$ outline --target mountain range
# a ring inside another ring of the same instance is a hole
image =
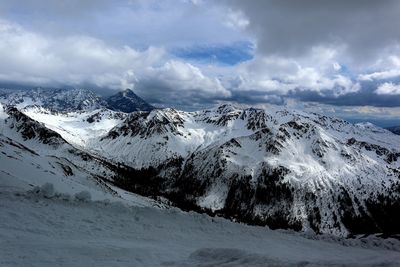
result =
[[[171,204],[186,210],[192,210],[225,217],[235,221],[278,228],[327,233],[342,236],[370,233],[397,234],[400,223],[400,136],[368,123],[352,124],[343,120],[318,114],[275,107],[266,109],[240,108],[227,104],[210,109],[193,112],[186,112],[173,109],[153,109],[130,91],[126,91],[105,99],[83,90],[63,91],[38,89],[24,93],[0,92],[1,103],[0,110],[0,147],[2,164],[0,172],[10,178],[32,176],[40,180],[41,175],[67,177],[73,184],[92,183],[100,184],[102,189],[117,192],[119,188],[146,196],[165,199]]]
[[[128,113],[141,110],[144,111],[149,111],[155,108],[137,95],[131,90],[127,89],[107,97],[103,97],[89,90],[81,89],[72,89],[68,90],[64,89],[38,88],[30,90],[0,89],[0,103],[17,106],[19,108],[34,105],[40,106],[51,110],[64,112],[75,111],[88,111],[103,108]]]

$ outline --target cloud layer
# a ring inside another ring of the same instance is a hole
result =
[[[98,88],[116,90],[131,88],[154,104],[161,106],[173,106],[186,109],[196,109],[223,101],[231,101],[252,105],[261,105],[267,103],[286,104],[292,100],[342,106],[395,107],[400,105],[400,32],[399,1],[322,1],[318,0],[292,1],[271,0],[231,1],[185,0],[177,1],[133,0],[111,1],[99,0],[71,1],[29,0],[22,5],[16,1],[4,0],[0,5],[0,83],[38,86],[61,87],[65,86]]]

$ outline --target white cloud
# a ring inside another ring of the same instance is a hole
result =
[[[249,21],[245,16],[242,11],[229,9],[226,15],[225,19],[224,24],[229,27],[235,29],[243,30],[247,28],[250,22]]]
[[[341,68],[342,68],[340,64],[336,62],[334,62],[332,66],[333,66],[334,70],[337,71],[341,70]]]
[[[239,73],[239,79],[233,80],[237,85],[237,90],[253,90],[267,92],[273,92],[280,95],[285,95],[294,90],[303,91],[312,91],[320,93],[328,93],[335,96],[345,95],[351,93],[358,92],[361,88],[360,84],[351,80],[349,77],[339,74],[333,67],[332,57],[322,57],[320,62],[318,62],[318,68],[312,66],[304,66],[305,63],[300,60],[290,59],[279,57],[266,57],[258,55],[252,60],[238,65],[234,72]],[[317,59],[313,59],[312,62],[317,62]]]
[[[127,46],[121,47],[112,47],[97,39],[85,36],[69,36],[62,38],[53,38],[28,31],[20,26],[6,21],[0,21],[0,59],[0,76],[3,82],[33,83],[43,85],[55,83],[74,86],[86,83],[108,88],[119,89],[126,84],[125,76],[127,72],[131,72],[146,65],[157,62],[162,59],[165,52],[161,49],[150,48],[142,53]]]
[[[364,81],[383,80],[388,79],[395,78],[400,76],[400,70],[398,69],[392,69],[394,70],[381,71],[365,74],[360,74],[358,78],[359,80]]]
[[[230,96],[230,91],[223,87],[221,83],[218,79],[205,76],[199,68],[194,66],[191,64],[174,60],[170,60],[160,67],[150,67],[143,73],[143,77],[145,77],[149,80],[153,79],[152,83],[157,82],[164,85],[165,88],[169,90],[176,90],[193,91],[197,93],[204,93],[210,96],[215,96],[226,97]]]
[[[379,85],[378,87],[375,91],[376,94],[381,95],[400,95],[400,85],[398,84],[396,84],[389,82]]]

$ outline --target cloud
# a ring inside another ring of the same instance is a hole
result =
[[[54,38],[26,30],[19,25],[2,20],[0,24],[0,71],[0,82],[16,83],[43,86],[65,85],[77,87],[85,85],[103,88],[115,89],[136,88],[140,93],[157,101],[161,99],[168,103],[178,100],[178,102],[200,101],[213,98],[225,98],[230,96],[230,91],[223,87],[218,79],[205,76],[199,68],[189,63],[170,59],[164,49],[151,47],[142,51],[136,50],[128,46],[111,46],[98,39],[86,36],[66,36],[62,38]]]
[[[244,23],[240,16],[235,13],[223,11],[220,7],[207,1],[145,0],[121,0],[117,1],[97,0],[78,0],[62,1],[40,0],[28,0],[23,3],[11,0],[1,0],[0,5],[0,14],[4,19],[17,22],[24,27],[30,30],[54,36],[60,36],[80,34],[97,38],[112,44],[143,48],[150,46],[161,46],[167,49],[180,46],[219,44],[247,41],[248,36],[241,31],[240,26]]]
[[[240,10],[235,10],[229,9],[225,18],[224,23],[225,25],[234,29],[236,29],[243,30],[247,28],[250,22]]]
[[[341,74],[340,69],[334,68],[334,62],[322,56],[319,60],[310,58],[316,62],[319,68],[308,66],[304,66],[302,60],[289,59],[282,57],[273,56],[267,57],[259,55],[252,60],[239,65],[236,71],[239,73],[239,78],[235,79],[233,83],[236,87],[236,90],[255,90],[273,93],[276,95],[285,95],[297,91],[309,91],[316,92],[321,95],[326,94],[336,96],[340,96],[352,93],[358,92],[361,88],[360,84]]]
[[[334,1],[316,0],[294,1],[268,0],[259,0],[245,1],[235,0],[225,2],[230,8],[240,10],[249,20],[248,30],[256,36],[259,51],[266,55],[277,55],[287,57],[297,57],[308,52],[315,47],[336,47],[340,46],[344,48],[340,56],[341,61],[345,61],[348,66],[351,62],[354,66],[368,65],[382,55],[383,50],[397,45],[400,37],[400,32],[397,27],[400,23],[400,2],[393,0],[384,1],[366,0],[348,1],[344,0]]]
[[[400,85],[389,82],[390,83],[384,83],[378,86],[378,87],[375,91],[376,94],[381,95],[400,95]]]
[[[70,1],[26,0],[23,5],[19,1],[5,0],[0,2],[0,64],[0,83],[5,84],[17,83],[35,86],[64,86],[115,89],[132,88],[143,97],[161,106],[173,106],[185,109],[195,109],[225,101],[257,105],[268,103],[287,104],[291,101],[309,101],[342,106],[363,106],[394,107],[399,105],[398,85],[400,81],[400,32],[397,26],[400,22],[399,11],[400,2],[392,0],[382,2],[370,0],[343,1],[307,0],[303,1],[253,0],[249,1],[169,0],[130,0],[112,1],[100,0]]]
[[[0,65],[0,81],[5,82],[15,82],[42,86],[67,85],[77,87],[82,85],[114,89],[134,88],[140,94],[155,103],[188,107],[194,102],[208,104],[224,100],[240,101],[252,103],[266,102],[283,103],[282,97],[296,91],[313,91],[323,94],[342,95],[359,90],[359,86],[337,72],[333,69],[331,50],[319,50],[319,57],[308,56],[309,61],[326,67],[315,68],[303,65],[302,61],[277,57],[265,57],[261,55],[232,67],[217,67],[210,71],[201,62],[198,66],[174,58],[163,48],[150,47],[145,50],[138,50],[128,46],[113,46],[97,38],[81,35],[67,35],[60,38],[30,31],[20,25],[2,20],[0,24],[0,56],[4,59]],[[246,92],[253,92],[254,97],[244,97]]]
[[[142,96],[154,103],[161,105],[172,105],[176,107],[187,108],[191,109],[190,105],[195,105],[199,103],[212,103],[220,99],[226,99],[231,96],[231,92],[224,87],[218,79],[205,76],[200,69],[188,63],[178,61],[174,60],[170,60],[160,67],[149,67],[139,73],[140,77],[135,86],[136,91]]]
[[[145,51],[140,52],[127,46],[119,47],[110,46],[97,39],[85,36],[68,36],[61,38],[53,38],[29,31],[18,25],[2,20],[0,24],[0,56],[2,60],[0,64],[0,77],[3,82],[32,83],[38,85],[50,85],[54,83],[76,86],[85,83],[92,84],[97,86],[118,89],[126,82],[123,77],[136,68],[155,63],[163,57],[164,52],[160,49],[150,48]]]
[[[365,81],[382,80],[389,79],[393,78],[400,77],[400,68],[399,70],[393,69],[394,70],[382,71],[365,74],[360,74],[358,79],[361,80]]]

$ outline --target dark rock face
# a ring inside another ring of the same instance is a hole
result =
[[[178,129],[178,128],[183,126],[184,120],[180,116],[178,112],[173,109],[169,109],[168,112],[160,112],[156,110],[152,112],[135,112],[131,114],[125,119],[123,123],[113,128],[103,139],[107,138],[114,139],[120,136],[139,136],[142,138],[146,138],[155,135],[159,135],[164,134],[169,132],[175,135],[182,135]]]
[[[290,171],[284,167],[272,168],[265,166],[256,182],[251,182],[252,176],[236,177],[233,179],[228,192],[224,207],[219,213],[230,218],[252,224],[263,225],[268,225],[271,229],[283,228],[288,229],[301,230],[301,223],[291,216],[289,207],[291,206],[294,200],[293,195],[293,188],[288,184],[283,181],[284,175]],[[258,212],[259,209],[267,209],[269,213]]]
[[[89,123],[99,122],[104,118],[102,117],[106,116],[109,118],[117,119],[121,119],[125,118],[124,114],[120,113],[116,113],[106,112],[108,110],[103,109],[100,111],[95,113],[87,118],[86,121]]]
[[[43,125],[27,116],[14,107],[10,107],[6,109],[6,111],[10,117],[9,119],[10,129],[15,127],[17,132],[19,132],[24,140],[34,139],[36,138],[44,144],[50,144],[48,145],[58,146],[67,143],[59,134],[47,128]]]
[[[399,157],[400,159],[400,152],[391,151],[388,149],[375,144],[371,144],[363,141],[358,141],[354,138],[352,138],[347,141],[348,146],[349,145],[355,145],[368,151],[374,151],[378,156],[382,156],[385,157],[385,161],[388,163],[396,162]]]
[[[117,94],[111,96],[106,99],[107,105],[108,108],[112,110],[117,111],[128,113],[130,113],[136,111],[150,111],[154,109],[154,107],[149,104],[141,98],[136,95],[132,90],[128,89],[126,89],[126,90],[122,92],[118,92]]]
[[[163,196],[182,209],[222,216],[240,222],[256,225],[267,225],[272,229],[292,229],[300,232],[306,224],[316,233],[321,233],[322,214],[328,212],[320,208],[317,204],[323,196],[317,192],[308,191],[292,185],[284,181],[284,176],[291,171],[283,167],[271,168],[266,165],[256,181],[252,181],[252,177],[235,174],[224,178],[228,189],[223,209],[213,210],[199,206],[198,200],[207,193],[219,177],[224,175],[224,162],[217,164],[210,176],[204,176],[197,172],[192,163],[186,163],[182,170],[182,158],[155,168],[151,167],[138,170],[128,167],[120,168],[121,174],[114,179],[116,185],[127,190],[151,197]],[[400,222],[400,208],[399,185],[391,187],[389,194],[368,197],[366,200],[360,200],[351,196],[349,192],[344,188],[336,193],[332,193],[335,197],[329,201],[331,206],[326,208],[334,209],[333,216],[334,223],[332,227],[343,231],[347,231],[351,234],[368,234],[373,233],[398,234]],[[301,200],[307,216],[304,222],[292,213],[294,206],[298,204],[295,196],[302,195]],[[168,166],[176,178],[168,180],[160,173]]]

